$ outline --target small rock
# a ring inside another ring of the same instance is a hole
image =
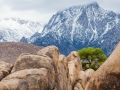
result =
[[[1,80],[10,73],[13,66],[12,64],[7,63],[3,61],[0,61],[0,80]]]

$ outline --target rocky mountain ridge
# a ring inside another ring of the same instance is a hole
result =
[[[11,42],[15,41],[13,42],[18,42],[20,41],[22,37],[29,38],[35,33],[38,32],[40,33],[42,30],[44,25],[40,22],[35,22],[21,19],[17,18],[3,18],[5,19],[0,19],[0,42]]]
[[[109,56],[111,52],[112,52],[116,45],[120,40],[120,14],[117,14],[112,11],[108,11],[103,9],[95,2],[90,4],[79,6],[74,6],[67,9],[66,10],[57,12],[56,14],[52,16],[48,23],[49,24],[46,24],[41,34],[34,34],[30,39],[28,42],[33,43],[33,44],[42,46],[55,45],[60,48],[60,52],[66,55],[68,55],[71,51],[76,50],[78,50],[84,47],[88,47],[90,46],[94,47],[98,47],[102,48],[107,55],[108,56]]]

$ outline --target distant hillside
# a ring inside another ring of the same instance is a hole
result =
[[[35,53],[41,49],[43,47],[32,45],[33,44],[28,44],[17,42],[18,43],[14,42],[0,42],[0,61],[4,61],[10,63],[14,63],[14,62],[21,53]]]

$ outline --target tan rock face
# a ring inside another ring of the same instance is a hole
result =
[[[38,51],[37,54],[41,56],[42,55],[46,55],[50,57],[53,61],[56,66],[58,66],[59,52],[58,48],[55,46],[50,46],[46,47]]]
[[[79,80],[80,85],[81,83],[82,88],[85,88],[86,83],[87,83],[86,79],[86,75],[84,71],[80,71],[79,73],[79,77],[78,75],[77,80]]]
[[[0,80],[1,80],[10,73],[13,66],[14,65],[1,61],[0,62]]]
[[[69,72],[70,80],[72,85],[72,89],[74,86],[80,71],[82,70],[82,66],[81,63],[80,58],[77,52],[73,51],[75,52],[71,52],[67,57],[68,64]]]
[[[48,88],[48,73],[47,69],[43,68],[39,68],[41,69],[26,69],[15,72],[11,74],[4,78],[1,82],[2,83],[4,87],[2,88],[10,88],[7,90],[50,90],[52,89]]]
[[[51,58],[50,58],[46,56],[41,56],[30,54],[21,54],[17,59],[12,70],[12,73],[16,71],[22,70],[25,69],[39,68],[43,68],[44,67],[48,69],[50,69],[48,68],[52,69],[52,63],[53,63]]]
[[[85,72],[86,78],[86,82],[89,82],[90,79],[93,75],[95,71],[92,69],[87,69]]]
[[[65,56],[63,55],[59,55],[58,68],[59,72],[58,77],[58,81],[60,82],[60,86],[59,90],[68,90],[68,84],[69,80],[68,73],[68,64],[66,63],[68,63]]]
[[[100,66],[100,67],[93,75],[90,80],[90,81],[85,90],[120,90],[120,43],[119,43],[116,48],[113,52],[105,62],[104,64]]]
[[[37,52],[37,55],[41,55],[50,57],[52,59],[55,72],[56,76],[55,81],[56,86],[55,84],[55,88],[57,88],[57,90],[61,90],[60,86],[59,77],[58,79],[59,72],[58,67],[59,55],[59,51],[57,47],[55,46],[49,46],[47,47],[46,47]]]
[[[68,64],[67,57],[61,54],[60,56],[59,54],[59,59],[58,63],[59,65],[57,66],[63,65],[65,70],[67,71],[68,70]],[[68,73],[69,72],[67,72],[67,73]]]
[[[0,83],[0,90],[28,90],[29,86],[27,81],[22,79],[8,79],[10,80],[5,80],[1,82]]]
[[[12,73],[18,71],[26,69],[33,69],[46,68],[48,71],[49,87],[51,90],[54,86],[55,82],[55,71],[53,66],[53,62],[52,59],[46,56],[41,56],[29,54],[23,54],[21,55],[20,55],[16,61],[14,66],[12,70]]]
[[[74,86],[74,90],[84,90],[80,82],[79,82]]]
[[[85,71],[80,71],[79,73],[79,77],[78,75],[77,82],[79,79],[79,82],[84,90],[89,81],[92,75],[94,74],[94,70],[92,69],[88,69]]]

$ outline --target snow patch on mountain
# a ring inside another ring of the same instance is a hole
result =
[[[37,32],[41,33],[43,28],[43,24],[39,22],[34,22],[20,19],[16,18],[6,18],[4,19],[0,19],[0,41],[5,42],[13,41],[17,42],[15,41],[20,41],[21,38],[24,37],[28,38],[32,36],[35,32]]]

